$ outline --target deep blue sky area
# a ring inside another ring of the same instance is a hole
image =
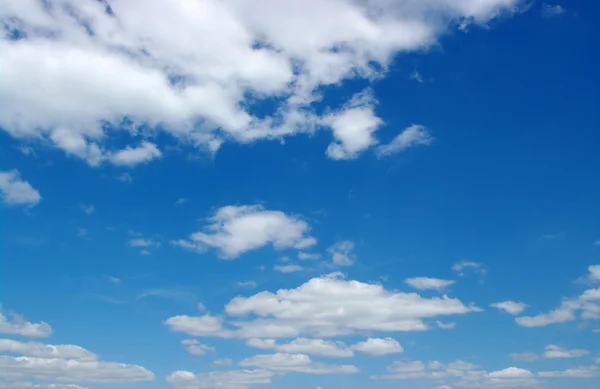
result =
[[[490,0],[407,2],[374,1],[372,6],[345,1],[258,3],[253,8],[236,1],[154,2],[143,5],[109,2],[114,15],[107,15],[96,2],[50,1],[47,10],[34,1],[9,1],[0,18],[6,27],[0,47],[0,139],[0,388],[132,388],[219,389],[280,388],[355,389],[367,387],[420,389],[501,388],[590,389],[600,387],[600,56],[599,3],[583,0],[555,3]],[[66,4],[88,19],[91,30],[85,32],[58,3]],[[172,72],[187,75],[178,86],[167,84]],[[285,131],[264,117],[277,113]],[[15,40],[8,27],[22,31],[24,39]],[[263,46],[244,46],[247,39],[261,41]],[[379,4],[384,15],[367,8]],[[128,127],[115,118],[131,118]]]

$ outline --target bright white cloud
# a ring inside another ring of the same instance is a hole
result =
[[[352,365],[339,365],[325,364],[314,362],[307,354],[295,354],[277,353],[275,354],[266,354],[256,355],[245,359],[239,362],[238,365],[248,367],[254,367],[271,371],[283,373],[290,373],[294,372],[298,373],[315,374],[352,374],[358,372],[358,368]]]
[[[201,342],[196,339],[186,339],[181,341],[181,343],[186,349],[190,354],[197,355],[204,355],[209,352],[214,352],[216,348],[201,343]]]
[[[316,239],[308,235],[311,227],[304,221],[279,211],[265,210],[262,206],[254,205],[251,206],[226,206],[221,208],[208,220],[210,224],[206,228],[206,232],[197,232],[192,234],[189,241],[178,241],[177,245],[192,250],[197,250],[205,247],[218,249],[224,259],[233,259],[248,251],[260,248],[270,244],[277,250],[290,248],[301,249],[312,246],[316,243]]]
[[[504,12],[512,12],[519,0],[427,0],[354,2],[349,0],[296,0],[292,1],[262,0],[250,3],[233,0],[195,2],[162,0],[113,2],[109,14],[104,3],[63,0],[48,12],[44,1],[4,1],[0,18],[8,30],[17,29],[25,38],[15,41],[3,36],[0,47],[3,63],[0,72],[0,127],[16,138],[46,137],[57,147],[94,165],[107,161],[120,165],[143,163],[160,156],[160,152],[149,139],[162,130],[183,143],[215,152],[223,142],[233,140],[246,143],[259,139],[279,139],[285,136],[325,128],[332,129],[334,140],[327,152],[332,158],[349,158],[377,143],[374,133],[381,123],[372,111],[372,103],[331,108],[321,118],[314,113],[312,103],[322,99],[318,91],[351,78],[374,79],[383,76],[395,54],[424,49],[436,43],[437,38],[467,21],[484,23]],[[251,101],[274,97],[275,109],[268,117],[255,117]],[[111,149],[118,132],[130,134],[129,143],[122,151]]]
[[[26,378],[32,378],[49,381],[68,382],[122,383],[149,381],[154,380],[154,374],[141,366],[98,361],[86,361],[56,358],[17,357],[0,356],[0,371],[4,372],[5,378],[13,380],[20,380]]]
[[[404,151],[409,148],[421,145],[430,145],[434,140],[425,127],[421,125],[411,125],[398,135],[388,144],[379,146],[377,149],[378,156],[383,157],[390,156]]]
[[[456,283],[452,280],[446,280],[434,278],[426,277],[415,277],[413,278],[409,278],[405,280],[405,283],[414,288],[420,290],[431,290],[429,289],[438,290],[442,290]]]
[[[12,313],[10,319],[0,312],[0,333],[11,335],[18,335],[33,338],[41,338],[50,336],[52,333],[52,328],[46,322],[32,323],[27,321],[20,315]]]
[[[276,373],[265,370],[231,370],[227,371],[221,371],[206,373],[201,373],[196,375],[187,371],[178,371],[174,372],[167,377],[167,382],[176,389],[247,389],[257,385],[269,384]]]
[[[262,349],[274,350],[281,353],[294,354],[305,354],[326,357],[335,357],[339,358],[344,357],[351,357],[355,354],[344,343],[340,342],[328,341],[320,339],[316,339],[298,338],[288,343],[279,344],[273,339],[263,339],[253,338],[247,340],[246,344],[251,347]]]
[[[229,332],[223,328],[223,322],[222,318],[213,316],[207,314],[199,317],[194,317],[183,315],[172,317],[163,322],[173,331],[186,333],[192,336],[205,337],[215,336],[228,337]]]
[[[353,252],[354,248],[354,244],[352,241],[344,240],[345,241],[340,241],[329,247],[327,251],[331,255],[333,264],[337,266],[351,266],[356,260],[356,256]]]
[[[523,312],[528,306],[527,304],[520,302],[506,301],[490,304],[490,306],[497,309],[508,313],[512,315],[517,315]]]
[[[404,351],[401,345],[395,339],[387,337],[389,338],[370,338],[365,341],[358,343],[350,347],[351,349],[360,353],[378,356],[400,353]]]
[[[585,356],[589,354],[589,351],[582,349],[575,349],[569,350],[564,348],[557,345],[549,345],[545,347],[545,351],[543,354],[544,358],[550,359],[563,358],[575,358]]]
[[[17,205],[34,206],[40,202],[41,198],[40,193],[29,184],[29,182],[25,181],[20,178],[20,173],[16,170],[9,171],[0,171],[0,192],[3,202],[9,205]]]
[[[94,361],[99,358],[93,353],[81,347],[73,345],[52,345],[35,342],[26,342],[26,343],[8,339],[0,339],[0,352],[16,354],[30,357],[49,358],[58,358],[73,359],[83,361]]]

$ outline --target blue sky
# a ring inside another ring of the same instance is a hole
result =
[[[551,2],[507,0],[347,1],[142,1],[8,1],[1,2],[0,139],[1,246],[0,388],[102,389],[107,388],[241,389],[476,388],[597,388],[600,382],[600,152],[597,6],[589,1]]]

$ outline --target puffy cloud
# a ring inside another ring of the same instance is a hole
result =
[[[426,277],[415,277],[413,278],[409,278],[405,280],[405,283],[414,288],[420,290],[427,290],[431,289],[438,290],[442,290],[456,283],[452,280],[446,280],[434,278]]]
[[[535,386],[539,384],[539,381],[537,380],[532,372],[524,369],[514,367],[510,367],[505,369],[491,372],[487,374],[485,382],[488,386],[505,388],[514,387],[518,387]]]
[[[588,276],[589,280],[594,281],[592,282],[600,281],[600,265],[592,265],[588,267],[589,274]],[[599,246],[600,245],[600,241],[598,241]]]
[[[21,316],[17,314],[11,314],[12,321],[0,312],[0,333],[12,335],[17,335],[34,338],[37,337],[49,337],[52,333],[51,326],[44,322],[34,323],[28,322]]]
[[[186,349],[190,354],[197,355],[204,355],[208,352],[214,352],[216,348],[203,344],[195,339],[186,339],[181,341],[181,343]]]
[[[172,331],[185,333],[194,336],[202,337],[217,336],[226,337],[230,336],[230,332],[223,328],[223,322],[222,318],[213,316],[207,314],[199,317],[193,317],[185,315],[175,316],[168,319],[164,322]]]
[[[298,272],[303,270],[305,269],[301,266],[296,264],[290,264],[286,265],[275,265],[273,270],[283,273],[289,273]]]
[[[561,371],[546,371],[540,372],[537,374],[541,377],[552,378],[592,378],[598,376],[600,369],[596,366],[583,366],[575,368],[569,369]]]
[[[340,342],[328,341],[320,339],[316,339],[298,338],[288,343],[279,344],[273,339],[261,339],[253,338],[247,340],[246,344],[251,347],[262,349],[275,350],[281,353],[294,354],[306,354],[327,357],[352,357],[354,354],[344,343]]]
[[[509,313],[512,315],[517,315],[523,312],[528,306],[527,304],[521,302],[507,301],[502,302],[494,303],[490,305],[490,306],[502,311]]]
[[[544,358],[550,359],[561,358],[575,358],[584,356],[589,354],[589,351],[582,349],[577,349],[569,350],[561,347],[557,345],[549,345],[545,347],[545,351],[543,354]]]
[[[350,348],[353,350],[365,354],[379,356],[400,353],[404,351],[401,345],[395,339],[387,337],[389,338],[370,338],[365,341],[357,343]]]
[[[176,389],[202,389],[206,388],[215,389],[247,389],[253,386],[271,383],[271,379],[275,376],[275,373],[265,370],[231,370],[229,371],[221,371],[206,373],[201,373],[196,375],[187,371],[178,371],[174,372],[167,377],[167,382]]]
[[[258,368],[283,373],[289,373],[293,372],[311,374],[352,374],[358,372],[358,368],[352,365],[334,365],[318,363],[311,360],[309,356],[305,354],[295,354],[278,353],[274,354],[265,354],[252,356],[237,363],[241,366],[257,367]]]
[[[22,355],[30,357],[49,358],[62,358],[79,360],[84,361],[94,361],[99,358],[93,353],[81,347],[73,345],[51,345],[35,342],[28,342],[26,343],[8,339],[0,339],[0,352],[5,352]]]
[[[384,157],[399,153],[409,148],[421,145],[430,145],[434,140],[425,127],[421,125],[411,125],[398,135],[388,144],[379,146],[377,149],[377,156]]]
[[[41,201],[41,194],[29,184],[29,182],[25,181],[20,178],[20,173],[16,170],[9,171],[0,171],[0,193],[4,202],[9,205],[16,205],[35,206]]]
[[[316,243],[316,239],[308,235],[310,231],[310,227],[306,222],[295,217],[289,216],[280,211],[265,210],[262,206],[253,205],[251,206],[226,206],[219,209],[213,216],[208,219],[210,223],[206,228],[207,232],[196,232],[190,236],[191,241],[178,241],[177,245],[190,249],[196,250],[205,247],[215,248],[220,250],[222,256],[227,259],[233,259],[248,251],[260,248],[270,244],[276,249],[296,248],[301,249],[312,246]]]
[[[350,266],[356,261],[356,256],[353,252],[354,248],[354,243],[351,241],[345,240],[336,243],[330,247],[326,250],[331,254],[333,264],[337,266]]]
[[[146,139],[162,131],[183,143],[216,151],[223,142],[233,140],[246,143],[259,139],[274,139],[323,127],[332,129],[335,141],[326,152],[333,158],[349,158],[376,143],[374,132],[382,123],[373,113],[371,103],[331,110],[320,118],[314,113],[312,103],[321,99],[318,91],[351,78],[375,79],[383,75],[397,53],[423,49],[435,43],[438,37],[466,21],[484,23],[505,11],[511,12],[520,0],[413,0],[398,2],[375,0],[369,2],[305,0],[284,1],[265,0],[249,3],[232,0],[195,2],[158,0],[115,2],[107,13],[105,3],[62,0],[59,6],[31,0],[7,2],[0,13],[0,19],[9,31],[19,32],[23,39],[11,40],[5,35],[0,46],[3,62],[0,72],[0,127],[16,138],[46,137],[57,147],[94,165],[107,161],[122,165],[144,162],[160,156],[158,149]],[[275,102],[274,110],[265,117],[255,115],[252,102],[269,98]],[[110,148],[119,132],[131,134],[130,144],[118,152]]]
[[[516,360],[514,361],[530,362],[537,361],[539,358],[537,354],[532,352],[524,352],[522,353],[514,353],[510,354],[511,359]]]
[[[28,377],[43,380],[65,382],[123,383],[150,381],[154,379],[154,374],[141,366],[98,361],[89,361],[55,358],[19,357],[0,356],[0,371],[5,372],[5,378],[16,380]]]

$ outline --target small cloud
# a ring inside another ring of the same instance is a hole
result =
[[[115,177],[115,179],[121,182],[130,184],[133,182],[133,178],[130,173],[125,172]]]
[[[507,301],[502,302],[494,303],[489,306],[508,313],[512,315],[518,315],[524,311],[528,306],[527,304],[521,302]]]
[[[186,349],[190,354],[197,355],[199,356],[204,355],[209,352],[214,352],[216,348],[203,344],[195,339],[186,339],[181,341],[181,343]]]
[[[129,240],[129,246],[132,247],[156,247],[160,246],[160,243],[156,242],[155,241],[151,239],[141,238],[137,238]]]
[[[83,238],[87,237],[87,229],[83,228],[79,228],[77,234],[78,237]]]
[[[188,199],[186,198],[179,198],[175,203],[176,206],[179,206],[184,204],[188,202]]]
[[[16,148],[23,154],[23,155],[32,157],[37,158],[37,155],[34,149],[30,146],[24,145],[22,145]]]
[[[233,360],[228,358],[223,358],[225,359],[218,359],[213,361],[212,364],[216,366],[229,366],[233,364]]]
[[[41,200],[41,196],[39,192],[31,186],[28,182],[21,179],[19,171],[15,170],[9,171],[0,171],[0,197],[6,205],[20,205],[32,207],[38,204]]]
[[[198,303],[197,305],[197,309],[200,311],[206,311],[206,306],[202,303]]]
[[[516,361],[523,362],[533,362],[539,360],[539,358],[537,354],[532,352],[524,352],[522,353],[514,353],[510,354],[510,358]]]
[[[151,253],[150,251],[143,249],[145,250],[141,250],[140,253],[142,255],[150,255]]]
[[[80,208],[85,214],[89,215],[95,212],[95,206],[90,204],[91,205],[81,205]]]
[[[283,273],[291,273],[300,271],[304,270],[302,266],[294,264],[291,264],[287,265],[278,265],[274,266],[274,270]]]
[[[484,264],[476,262],[470,261],[461,261],[456,263],[452,266],[452,270],[458,274],[458,276],[463,277],[470,271],[474,272],[482,277],[487,274],[487,270]]]
[[[239,282],[236,284],[240,287],[249,288],[254,288],[258,285],[257,284],[256,282],[251,280],[252,281],[247,281]]]
[[[554,233],[550,233],[542,235],[539,237],[539,241],[550,241],[564,238],[566,235],[566,233],[564,232],[558,232]]]
[[[315,253],[313,253],[299,252],[297,256],[299,260],[317,260],[321,258],[322,257],[321,254]]]
[[[333,264],[337,266],[351,266],[356,260],[356,256],[353,252],[354,248],[354,242],[347,240],[343,241],[339,241],[326,250],[331,254]]]
[[[597,239],[594,243],[595,246],[600,246],[600,238],[598,241]]]
[[[419,71],[416,70],[410,74],[409,79],[413,80],[419,83],[423,83],[424,81],[423,77],[422,76]]]
[[[122,280],[118,278],[113,276],[109,276],[108,278],[110,282],[112,282],[114,284],[121,284],[122,282]]]
[[[444,323],[440,321],[436,321],[436,324],[439,328],[444,329],[453,329],[456,327],[456,323],[452,322],[448,323]]]
[[[551,18],[555,17],[560,16],[566,13],[566,10],[562,6],[557,4],[555,5],[548,4],[543,2],[541,10],[541,14],[543,18]]]
[[[379,157],[387,157],[405,151],[406,149],[422,145],[430,145],[434,140],[434,139],[423,125],[411,125],[395,137],[390,143],[379,146],[376,152]]]

